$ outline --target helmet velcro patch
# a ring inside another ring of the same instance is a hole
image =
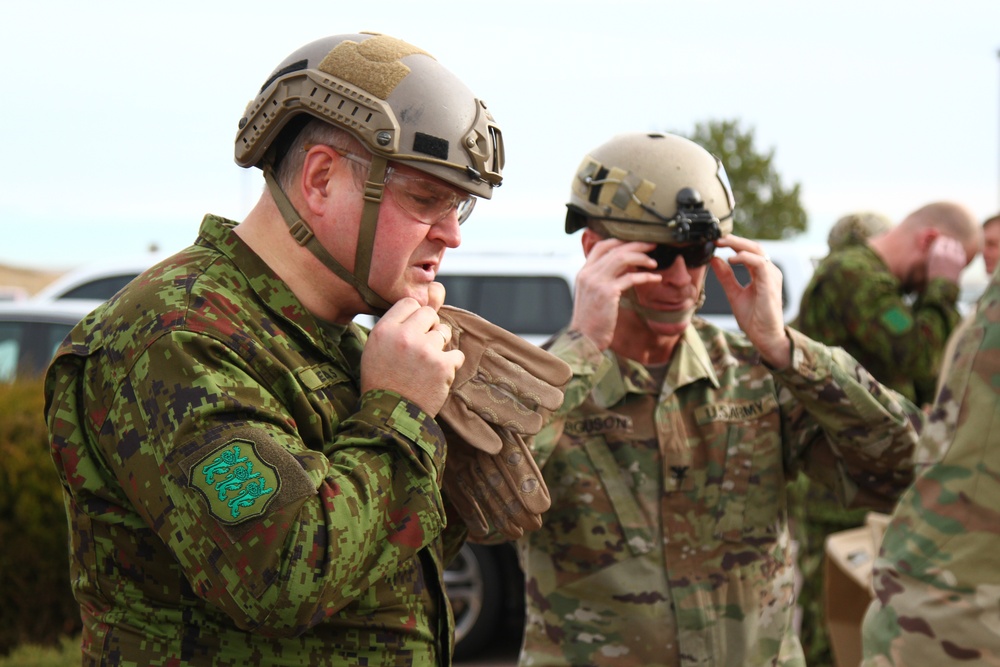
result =
[[[383,100],[387,99],[394,89],[411,71],[409,67],[401,62],[402,58],[415,54],[421,54],[433,58],[424,51],[401,40],[385,35],[378,35],[360,43],[348,40],[343,41],[327,54],[317,67],[321,71],[341,79],[362,89],[375,97]]]

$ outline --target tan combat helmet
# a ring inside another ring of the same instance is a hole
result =
[[[235,161],[241,166],[262,168],[270,190],[294,236],[335,273],[355,286],[368,304],[379,312],[392,305],[368,288],[367,281],[388,160],[409,165],[481,198],[491,198],[493,189],[501,184],[504,155],[501,131],[483,102],[431,55],[399,39],[376,33],[332,35],[303,46],[281,62],[246,108],[235,141]],[[274,167],[308,118],[318,118],[353,134],[373,155],[365,187],[365,202],[353,276],[331,257],[300,218],[274,178]]]
[[[714,240],[732,231],[732,219],[735,203],[730,185],[723,166],[717,158],[696,143],[675,135],[655,133],[630,133],[617,136],[590,152],[583,160],[573,180],[566,219],[566,233],[572,233],[587,226],[587,220],[597,221],[610,236],[629,241],[645,241],[666,244]]]
[[[735,202],[730,184],[721,161],[699,145],[680,136],[657,133],[630,133],[619,135],[593,150],[584,158],[573,179],[565,224],[566,233],[572,233],[590,225],[609,236],[627,241],[642,241],[664,244],[712,243],[732,231]],[[689,320],[695,311],[664,313],[640,307],[632,290],[622,298],[621,305],[634,309],[647,319],[659,322],[676,323]]]

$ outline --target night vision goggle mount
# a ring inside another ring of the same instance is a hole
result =
[[[665,219],[667,226],[672,228],[677,243],[717,241],[721,236],[720,221],[708,210],[704,208],[704,202],[699,192],[693,188],[685,187],[678,191],[676,198],[677,206],[677,213],[670,219]],[[647,208],[650,212],[659,217],[657,213]]]
[[[699,192],[691,187],[682,187],[676,195],[677,211],[672,217],[666,217],[647,204],[635,198],[635,202],[646,212],[657,219],[656,221],[631,219],[622,217],[606,216],[594,219],[606,235],[629,240],[644,240],[660,243],[678,244],[715,242],[722,236],[720,222],[706,207]],[[578,228],[585,226],[585,214],[569,204],[571,214],[576,214],[578,222],[574,225]]]

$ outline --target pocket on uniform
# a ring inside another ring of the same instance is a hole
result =
[[[726,423],[724,438],[725,456],[724,469],[715,506],[715,538],[730,542],[741,542],[774,536],[778,527],[785,485],[781,445],[780,416],[776,399],[772,394],[759,399],[713,406],[699,415],[699,422],[707,420]]]

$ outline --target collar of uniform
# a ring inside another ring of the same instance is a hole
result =
[[[212,247],[228,258],[243,275],[256,296],[276,317],[284,320],[300,330],[319,347],[327,351],[331,356],[338,357],[336,346],[330,345],[317,320],[303,305],[287,285],[275,273],[234,231],[237,222],[208,213],[203,220],[199,232],[198,244]],[[347,332],[354,333],[357,327],[349,327]]]
[[[689,324],[686,328],[669,367],[662,394],[668,395],[678,388],[702,380],[708,380],[714,387],[719,388],[720,384],[708,351],[697,329],[693,324]]]
[[[611,351],[606,352],[615,362],[594,387],[593,396],[596,403],[601,407],[607,408],[619,403],[627,394],[657,394],[662,397],[671,395],[677,388],[702,380],[707,380],[718,388],[719,382],[705,345],[694,326],[688,325],[670,361],[663,386],[657,388],[647,368],[637,361],[617,356]]]

